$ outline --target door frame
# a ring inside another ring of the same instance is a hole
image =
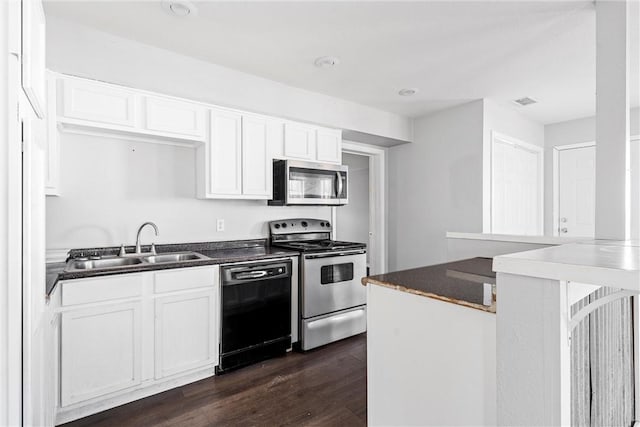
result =
[[[553,236],[560,236],[559,229],[559,173],[560,173],[559,166],[559,156],[561,151],[591,147],[595,147],[595,141],[590,141],[588,142],[576,143],[554,146],[552,152],[553,159],[552,174],[552,216],[552,227]]]
[[[370,253],[370,259],[375,267],[371,269],[373,274],[380,274],[388,271],[387,243],[387,230],[386,221],[387,215],[386,192],[386,153],[387,149],[382,147],[349,141],[343,141],[342,148],[342,154],[352,154],[365,156],[369,157],[369,219],[370,241],[374,242],[368,250]],[[336,220],[337,214],[335,206],[332,210],[332,221],[334,225],[334,230],[337,230],[337,224]]]

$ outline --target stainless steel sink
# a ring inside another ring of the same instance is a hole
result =
[[[104,258],[96,260],[82,260],[70,261],[67,269],[79,270],[100,269],[107,268],[122,267],[142,264],[143,261],[138,258],[126,258],[115,257],[111,258]]]
[[[204,256],[193,252],[186,252],[182,253],[172,253],[162,254],[147,256],[143,258],[145,262],[152,263],[161,263],[178,262],[189,261],[193,260],[204,259]]]
[[[144,264],[178,263],[183,262],[209,259],[205,256],[194,252],[180,252],[176,253],[168,253],[152,255],[142,254],[128,254],[125,256],[115,256],[105,257],[101,259],[93,260],[68,260],[66,270],[68,271],[81,270],[108,269],[123,268]]]

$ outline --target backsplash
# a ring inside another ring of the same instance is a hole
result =
[[[200,242],[267,238],[269,234],[267,221],[283,218],[308,217],[331,220],[331,207],[268,207],[266,201],[226,200],[196,200],[195,171],[195,152],[193,148],[135,142],[110,138],[60,133],[61,165],[61,197],[47,197],[47,250],[128,245],[134,244],[138,227],[145,221],[152,221],[159,227],[159,237],[155,236],[152,229],[145,229],[140,236],[143,244],[157,243]],[[216,231],[217,219],[225,219],[225,231]]]

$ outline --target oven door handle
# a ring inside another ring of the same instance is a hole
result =
[[[304,255],[304,259],[315,259],[328,258],[344,256],[348,256],[361,254],[365,254],[367,250],[359,250],[355,251],[342,252],[330,253],[314,254],[308,255]]]
[[[337,171],[336,174],[336,199],[339,199],[341,196],[343,188],[341,173]]]

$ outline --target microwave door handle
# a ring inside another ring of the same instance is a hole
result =
[[[342,193],[343,187],[342,179],[341,176],[340,172],[336,172],[336,178],[337,182],[336,187],[336,198],[340,198]]]

